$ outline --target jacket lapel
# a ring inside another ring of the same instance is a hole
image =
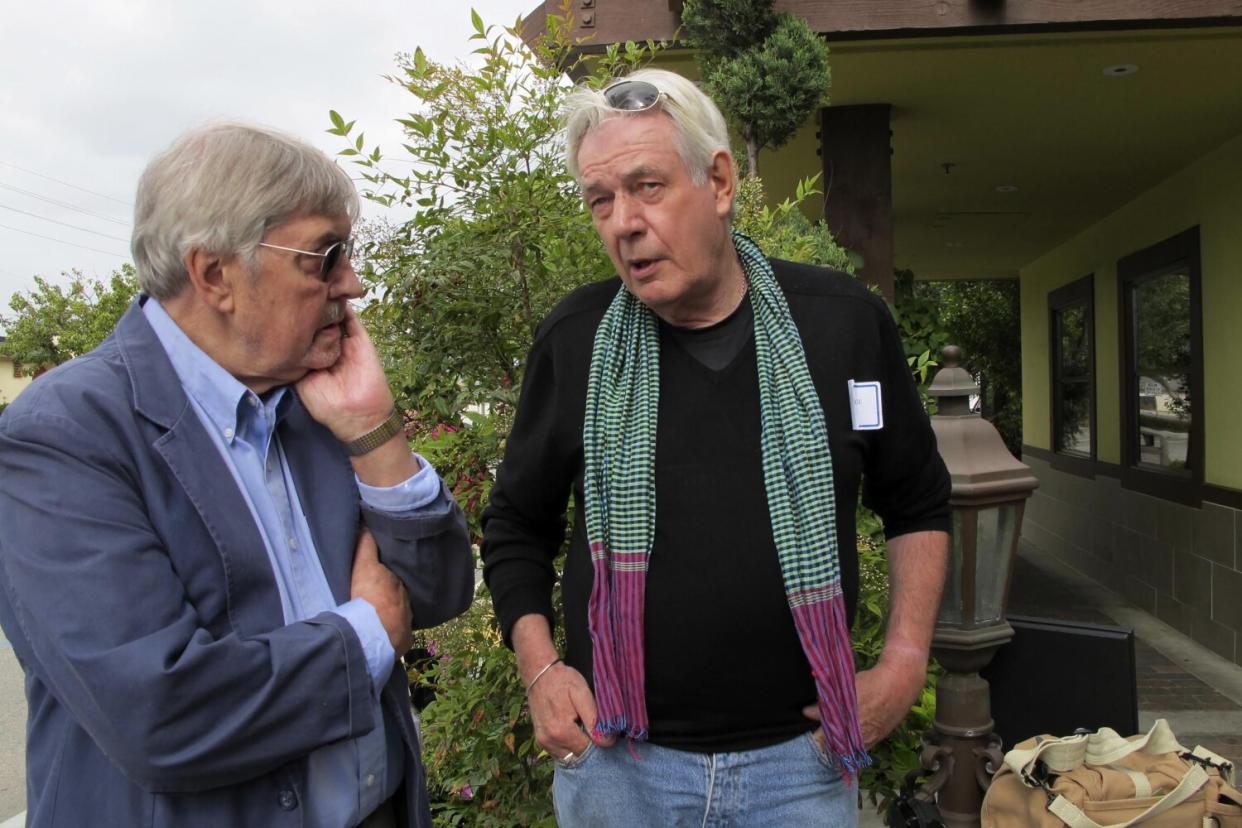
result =
[[[225,463],[188,400],[160,342],[140,309],[147,297],[140,297],[119,321],[116,332],[119,349],[132,381],[135,411],[167,431],[152,443],[202,520],[220,555],[225,575],[230,623],[239,634],[253,635],[269,631],[284,624],[278,589],[261,533],[250,515],[250,509]]]

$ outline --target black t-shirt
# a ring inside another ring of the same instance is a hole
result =
[[[699,328],[689,328],[672,325],[661,320],[659,324],[663,332],[703,365],[716,372],[728,366],[749,342],[753,332],[753,309],[747,292],[734,311],[724,319],[710,326]]]
[[[814,726],[800,711],[816,697],[812,677],[789,611],[771,531],[762,474],[757,373],[748,300],[743,302],[705,362],[691,355],[695,333],[661,326],[660,396],[656,454],[656,528],[647,577],[644,617],[646,686],[651,742],[675,748],[704,751],[746,750],[780,742]],[[894,324],[883,302],[845,274],[774,261],[773,265],[800,333],[827,422],[833,461],[839,555],[849,617],[853,617],[858,582],[854,507],[862,484],[864,501],[881,515],[890,536],[922,529],[949,529],[949,480],[908,370]],[[517,618],[531,612],[551,616],[553,558],[560,546],[567,495],[582,503],[582,426],[587,376],[595,329],[621,282],[614,279],[586,286],[567,297],[541,325],[529,357],[517,416],[484,518],[484,568],[506,641]],[[567,662],[591,680],[591,646],[585,614],[593,577],[581,511],[577,511],[563,578]],[[851,379],[881,383],[884,429],[853,431],[847,382]],[[710,366],[727,345],[739,317],[745,327],[742,347],[717,371]]]

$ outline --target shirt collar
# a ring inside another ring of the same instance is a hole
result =
[[[249,409],[274,409],[277,421],[288,411],[287,386],[275,387],[263,401],[221,366],[189,338],[156,299],[148,298],[141,308],[165,351],[185,391],[196,401],[218,432],[230,444],[238,432],[239,411]],[[257,404],[247,403],[251,399],[256,400]]]

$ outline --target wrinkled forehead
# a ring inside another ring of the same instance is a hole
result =
[[[671,173],[678,169],[685,169],[684,159],[680,150],[677,130],[667,116],[651,116],[646,113],[623,114],[605,119],[587,130],[578,146],[577,161],[580,184],[585,187],[602,173],[620,175],[641,172],[655,173],[660,172]]]

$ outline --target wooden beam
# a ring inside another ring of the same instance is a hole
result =
[[[997,32],[1134,29],[1187,26],[1242,25],[1242,2],[1238,0],[805,0],[803,0],[776,0],[775,9],[804,17],[812,28],[831,39],[886,38]],[[680,27],[681,0],[570,0],[575,20],[574,37],[590,38],[583,43],[584,52],[597,52],[616,42],[672,39]],[[544,0],[528,14],[527,40],[545,28],[548,13],[558,13],[563,0]]]
[[[821,112],[821,151],[824,169],[825,211],[829,227],[839,243],[861,255],[864,261],[861,275],[867,282],[878,286],[890,301],[894,298],[891,178],[890,106],[885,104],[825,107]]]
[[[949,34],[952,30],[1046,28],[1121,28],[1215,22],[1236,25],[1242,22],[1242,4],[1236,0],[1025,0],[1009,2],[1002,0],[777,0],[774,7],[779,11],[788,11],[803,17],[814,30],[829,35],[853,35]]]

